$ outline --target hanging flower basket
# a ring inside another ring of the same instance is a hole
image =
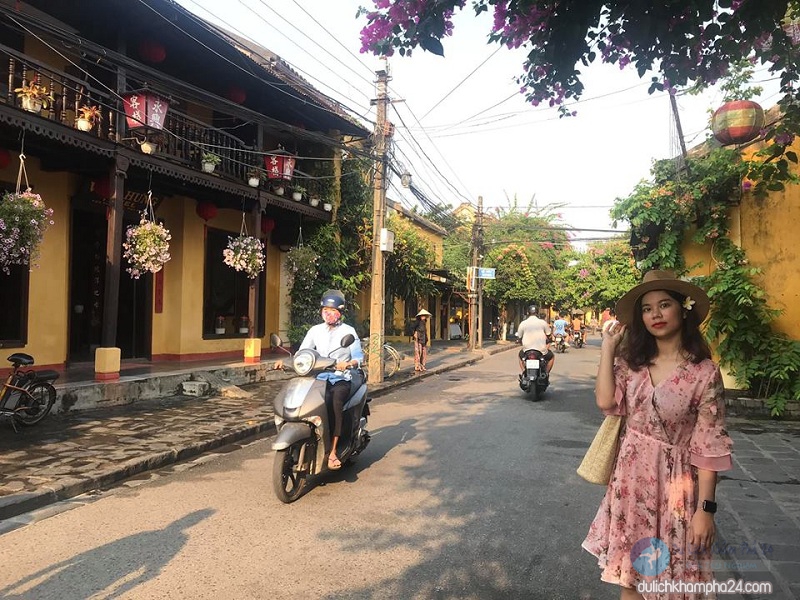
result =
[[[161,270],[166,262],[170,260],[169,247],[170,233],[164,226],[148,218],[144,213],[139,225],[127,227],[126,240],[123,244],[124,256],[131,266],[127,270],[133,279],[139,279],[142,274],[147,272],[155,273]]]
[[[237,238],[230,237],[226,249],[223,251],[224,263],[237,271],[244,271],[250,279],[256,278],[260,272],[264,270],[265,259],[264,254],[264,246],[262,242],[255,237],[242,233]]]
[[[28,190],[20,193],[5,193],[0,204],[0,269],[9,275],[11,265],[30,265],[36,260],[44,233],[48,226],[53,224],[52,218],[53,210],[46,207],[40,196]]]

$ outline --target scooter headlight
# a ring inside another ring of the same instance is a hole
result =
[[[293,363],[294,369],[298,375],[303,376],[308,374],[314,366],[315,358],[313,354],[309,352],[300,351],[294,356]]]

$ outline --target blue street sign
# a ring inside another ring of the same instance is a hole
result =
[[[495,279],[496,268],[478,268],[478,273],[477,277],[480,279]]]

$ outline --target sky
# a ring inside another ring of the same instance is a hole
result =
[[[388,61],[390,77],[388,118],[395,126],[394,150],[396,162],[412,174],[414,184],[432,199],[455,206],[482,196],[485,210],[508,206],[515,199],[522,207],[530,203],[561,215],[563,222],[576,230],[571,237],[578,242],[612,235],[612,221],[608,213],[616,198],[628,196],[640,180],[648,179],[652,161],[676,155],[680,150],[666,93],[647,94],[651,73],[640,80],[634,69],[596,63],[584,70],[584,96],[571,109],[577,111],[577,117],[560,119],[555,108],[527,104],[514,78],[521,74],[525,52],[486,43],[492,19],[486,14],[476,18],[470,4],[454,18],[454,36],[444,39],[444,58],[416,49],[410,57],[392,56]],[[375,71],[385,66],[376,56],[360,53],[360,31],[367,19],[355,16],[360,5],[371,8],[373,0],[178,0],[184,7],[201,17],[253,40],[282,57],[314,86],[374,123]],[[687,148],[702,142],[706,135],[711,112],[721,104],[722,94],[712,89],[700,96],[679,96],[679,113]],[[395,177],[389,182],[388,197],[412,207],[416,202]],[[768,80],[759,101],[765,109],[778,102],[777,82]],[[756,81],[771,77],[763,68],[756,71]],[[617,230],[626,230],[628,224],[620,223]]]

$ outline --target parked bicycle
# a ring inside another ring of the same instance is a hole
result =
[[[51,382],[58,378],[58,372],[51,370],[34,371],[33,369],[24,370],[20,367],[27,367],[34,364],[33,356],[23,353],[15,353],[7,358],[12,364],[12,370],[5,382],[0,393],[0,418],[9,418],[15,430],[17,422],[24,426],[31,426],[40,422],[50,411],[56,399],[56,391]]]
[[[383,346],[383,352],[384,378],[389,378],[396,374],[400,367],[401,357],[398,351],[386,342]],[[368,373],[368,369],[369,351],[368,353],[369,338],[363,338],[361,341],[364,348],[365,357],[362,366],[365,372]]]

